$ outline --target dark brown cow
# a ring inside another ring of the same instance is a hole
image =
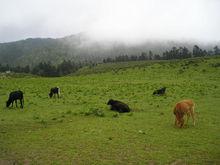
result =
[[[13,104],[15,100],[16,106],[17,108],[17,100],[20,100],[21,108],[23,108],[24,103],[23,92],[19,90],[20,91],[14,91],[10,93],[8,101],[6,103],[6,107],[8,107],[10,106],[11,103],[13,108]]]
[[[114,110],[120,112],[118,113],[130,112],[131,110],[128,106],[128,105],[120,101],[115,100],[111,99],[110,99],[107,104],[107,105],[111,105],[111,110]]]

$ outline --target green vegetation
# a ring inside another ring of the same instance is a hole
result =
[[[103,60],[104,63],[113,62],[117,62],[134,61],[153,60],[162,60],[181,59],[185,59],[195,57],[203,57],[208,56],[219,55],[220,54],[220,50],[217,45],[213,48],[214,50],[215,51],[210,50],[208,51],[204,49],[205,50],[203,50],[196,45],[193,46],[193,51],[191,52],[185,47],[180,46],[179,48],[176,47],[172,47],[172,49],[168,51],[169,50],[167,50],[160,54],[162,55],[157,54],[153,54],[153,52],[152,51],[146,52],[142,52],[141,55],[137,56],[138,55],[133,55],[129,57],[128,55],[123,55],[117,56],[114,58],[108,58]]]
[[[136,44],[130,44],[122,42],[106,41],[94,41],[84,33],[80,33],[73,35],[67,36],[63,38],[51,39],[53,38],[31,38],[24,40],[6,43],[0,43],[0,71],[8,68],[12,69],[13,68],[19,72],[23,72],[28,73],[37,65],[42,69],[42,64],[48,64],[49,61],[52,66],[56,67],[61,64],[64,60],[74,62],[75,64],[91,62],[93,63],[100,62],[127,61],[159,59],[180,59],[192,57],[206,56],[211,55],[216,55],[220,54],[219,42],[213,43],[207,43],[205,44],[201,43],[189,42],[167,41],[157,41],[155,42],[150,40],[142,43]],[[41,72],[35,68],[35,74]],[[65,75],[60,73],[55,76],[61,75]],[[45,76],[51,76],[49,73]],[[43,76],[46,74],[41,74],[39,75]],[[53,75],[55,73],[50,73]]]
[[[185,164],[220,164],[220,110],[220,57],[212,58],[204,58],[170,61],[133,62],[101,64],[91,68],[83,68],[74,75],[65,77],[55,78],[27,77],[21,78],[0,76],[0,104],[2,108],[0,112],[0,164],[115,164]],[[174,117],[172,110],[176,102],[190,97],[196,104],[196,126],[193,127],[191,118],[185,129],[174,128]],[[24,109],[14,108],[5,108],[5,102],[8,97],[9,92],[18,89],[24,91]],[[106,103],[110,98],[117,99],[128,104],[133,109],[131,113],[120,114],[110,110]],[[61,98],[48,99],[49,88],[59,86],[61,90]],[[153,90],[167,86],[167,94],[163,96],[152,96]]]

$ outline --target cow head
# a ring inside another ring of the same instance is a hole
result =
[[[53,93],[51,91],[49,94],[50,99],[53,95]]]
[[[10,107],[8,106],[12,103],[11,102],[9,99],[6,103],[6,107]]]
[[[108,105],[112,105],[114,101],[113,99],[110,99],[107,104]]]

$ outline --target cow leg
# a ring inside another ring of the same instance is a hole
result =
[[[195,127],[195,119],[193,114],[192,113],[193,124]]]
[[[190,112],[191,116],[192,116],[193,124],[195,127],[195,122],[194,111],[194,107],[193,107]]]
[[[176,116],[175,118],[175,126],[179,125],[178,124],[178,121]]]
[[[181,129],[184,125],[184,120],[183,116],[180,120],[180,127]]]
[[[20,99],[21,108],[23,108],[23,106],[22,99]]]
[[[123,110],[123,109],[120,108],[119,111],[121,113],[125,112]]]
[[[58,88],[58,96],[60,99],[61,91],[60,93],[60,88]]]
[[[16,106],[17,109],[17,100],[15,100]]]
[[[186,124],[187,126],[188,122],[190,115],[191,114],[187,113],[187,118]]]
[[[179,127],[180,127],[182,120],[183,116],[179,115],[179,113],[178,113],[174,116],[176,117],[175,121],[175,125]]]

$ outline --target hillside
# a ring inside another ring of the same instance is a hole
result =
[[[49,61],[53,64],[58,64],[64,60],[71,60],[75,62],[84,61],[92,61],[99,62],[103,60],[103,58],[109,57],[113,57],[121,55],[139,55],[143,52],[147,53],[151,50],[156,54],[161,54],[165,51],[170,49],[174,46],[178,47],[180,46],[184,46],[191,50],[194,44],[199,44],[203,48],[208,50],[212,50],[215,45],[220,43],[207,43],[207,44],[195,42],[164,41],[147,41],[143,43],[135,44],[126,44],[122,42],[106,41],[94,41],[85,34],[84,33],[80,33],[76,35],[66,36],[68,37],[54,39],[50,38],[32,38],[24,40],[14,42],[4,43],[0,43],[0,63],[3,64],[16,65],[24,66],[27,65],[33,66],[41,62],[47,62]]]
[[[220,164],[220,133],[219,109],[220,105],[220,57],[213,58],[200,58],[183,60],[139,63],[134,62],[107,64],[98,65],[92,68],[84,68],[75,76],[71,75],[58,78],[46,78],[38,77],[26,78],[0,77],[0,105],[2,109],[0,113],[0,164],[75,164],[79,165],[90,164],[104,164],[108,165],[117,164],[196,164],[204,165],[209,164]],[[191,117],[188,123],[183,129],[174,127],[174,116],[172,111],[176,102],[188,98],[195,100],[196,124],[194,128]],[[10,91],[19,89],[24,91],[24,109],[16,108],[6,108],[5,103]],[[111,98],[126,102],[133,111],[130,113],[120,114],[110,110],[106,103]],[[61,98],[47,98],[50,88],[58,85],[61,89]],[[163,86],[167,87],[166,95],[162,96],[152,96],[153,91]]]
[[[117,72],[121,70],[125,70],[131,68],[143,68],[150,67],[153,65],[165,65],[170,64],[171,68],[174,64],[174,66],[178,63],[191,63],[197,65],[197,63],[203,62],[204,60],[208,60],[210,63],[211,61],[214,63],[220,60],[220,56],[212,56],[210,57],[202,57],[192,58],[181,60],[159,60],[141,61],[136,61],[122,62],[108,63],[104,63],[98,64],[92,67],[93,66],[86,66],[80,69],[75,73],[71,74],[74,75],[83,75],[92,74],[109,72],[113,72],[117,74]],[[183,68],[184,70],[184,65]]]

